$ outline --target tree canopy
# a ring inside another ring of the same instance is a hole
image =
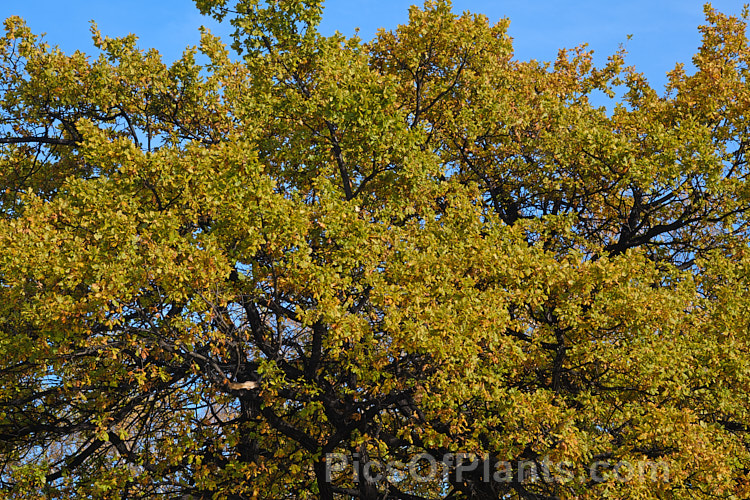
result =
[[[0,45],[0,452],[0,495],[7,498],[184,498],[341,499],[750,498],[750,179],[750,50],[746,33],[747,16],[726,16],[708,7],[694,72],[677,64],[661,94],[618,53],[598,68],[586,46],[564,51],[551,63],[515,60],[506,19],[494,24],[482,15],[454,14],[446,0],[411,8],[408,23],[369,41],[319,33],[321,0],[195,0],[200,11],[235,26],[231,49],[208,32],[176,62],[166,65],[157,51],[139,49],[136,37],[107,38],[93,28],[94,53],[65,54],[30,32],[19,17],[8,18]],[[596,105],[605,95],[619,102],[609,109]]]

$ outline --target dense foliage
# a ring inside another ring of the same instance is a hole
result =
[[[693,73],[677,65],[661,95],[617,53],[597,68],[585,47],[561,52],[553,64],[515,60],[505,20],[493,25],[482,15],[455,15],[443,0],[410,10],[410,22],[369,42],[316,31],[322,12],[320,0],[197,0],[200,11],[234,24],[234,55],[210,33],[171,66],[130,38],[110,39],[93,30],[96,55],[66,54],[35,37],[18,17],[7,19],[0,47],[0,495],[9,498],[474,498],[750,498],[750,283],[748,146],[750,122],[750,57],[745,18],[727,17],[708,8]],[[608,110],[592,105],[618,93],[624,97]],[[455,459],[431,465],[428,457]]]

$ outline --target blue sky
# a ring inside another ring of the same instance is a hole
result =
[[[624,42],[629,53],[628,62],[644,72],[653,85],[660,89],[664,82],[664,74],[678,62],[689,63],[700,42],[697,26],[704,21],[702,2],[690,0],[632,0],[627,2],[599,0],[454,0],[454,10],[460,12],[466,10],[486,14],[493,22],[505,16],[511,19],[510,31],[518,59],[553,60],[559,48],[570,48],[585,42],[594,50],[599,61],[603,61]],[[31,0],[21,1],[5,0],[0,5],[0,18],[18,14],[25,19],[35,33],[47,32],[47,40],[69,53],[75,50],[92,51],[88,22],[95,19],[104,35],[119,36],[132,32],[138,34],[143,48],[156,47],[168,61],[175,59],[186,45],[196,44],[199,39],[198,26],[207,25],[215,34],[229,33],[227,29],[200,15],[190,0],[131,0],[127,1],[95,0]],[[361,38],[370,39],[379,27],[390,28],[407,21],[409,5],[422,2],[403,0],[327,0],[322,30],[325,34],[337,30],[350,35],[359,26]],[[712,3],[715,8],[726,13],[740,14],[743,0],[719,0]],[[627,41],[628,33],[634,36]]]

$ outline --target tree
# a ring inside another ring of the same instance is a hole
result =
[[[2,145],[0,164],[0,492],[8,498],[401,498],[741,498],[750,496],[750,293],[748,142],[750,100],[747,16],[728,17],[709,8],[693,75],[677,65],[662,96],[617,53],[597,68],[585,47],[560,52],[554,64],[514,60],[506,19],[492,26],[483,15],[455,15],[444,0],[411,9],[409,23],[368,42],[315,30],[323,11],[318,0],[197,0],[200,11],[234,24],[234,55],[210,33],[169,67],[154,50],[140,51],[135,37],[108,39],[92,28],[98,55],[64,54],[32,34],[19,18],[8,18],[0,45]],[[590,100],[620,90],[624,97],[610,113]]]

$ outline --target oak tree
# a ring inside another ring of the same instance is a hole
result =
[[[200,12],[233,24],[231,50],[210,33],[169,66],[155,50],[141,50],[135,37],[107,38],[93,28],[94,53],[65,54],[30,32],[20,18],[7,18],[0,48],[0,495],[9,498],[465,498],[747,498],[750,494],[750,280],[748,151],[750,124],[750,50],[746,34],[747,12],[731,18],[708,7],[694,72],[677,64],[661,94],[618,53],[598,68],[586,46],[562,51],[553,63],[514,59],[507,19],[494,24],[482,15],[454,14],[446,0],[411,8],[409,22],[370,41],[319,33],[321,0],[196,0]],[[606,95],[618,103],[609,109],[598,105]],[[430,463],[428,457],[453,457],[453,462]]]

